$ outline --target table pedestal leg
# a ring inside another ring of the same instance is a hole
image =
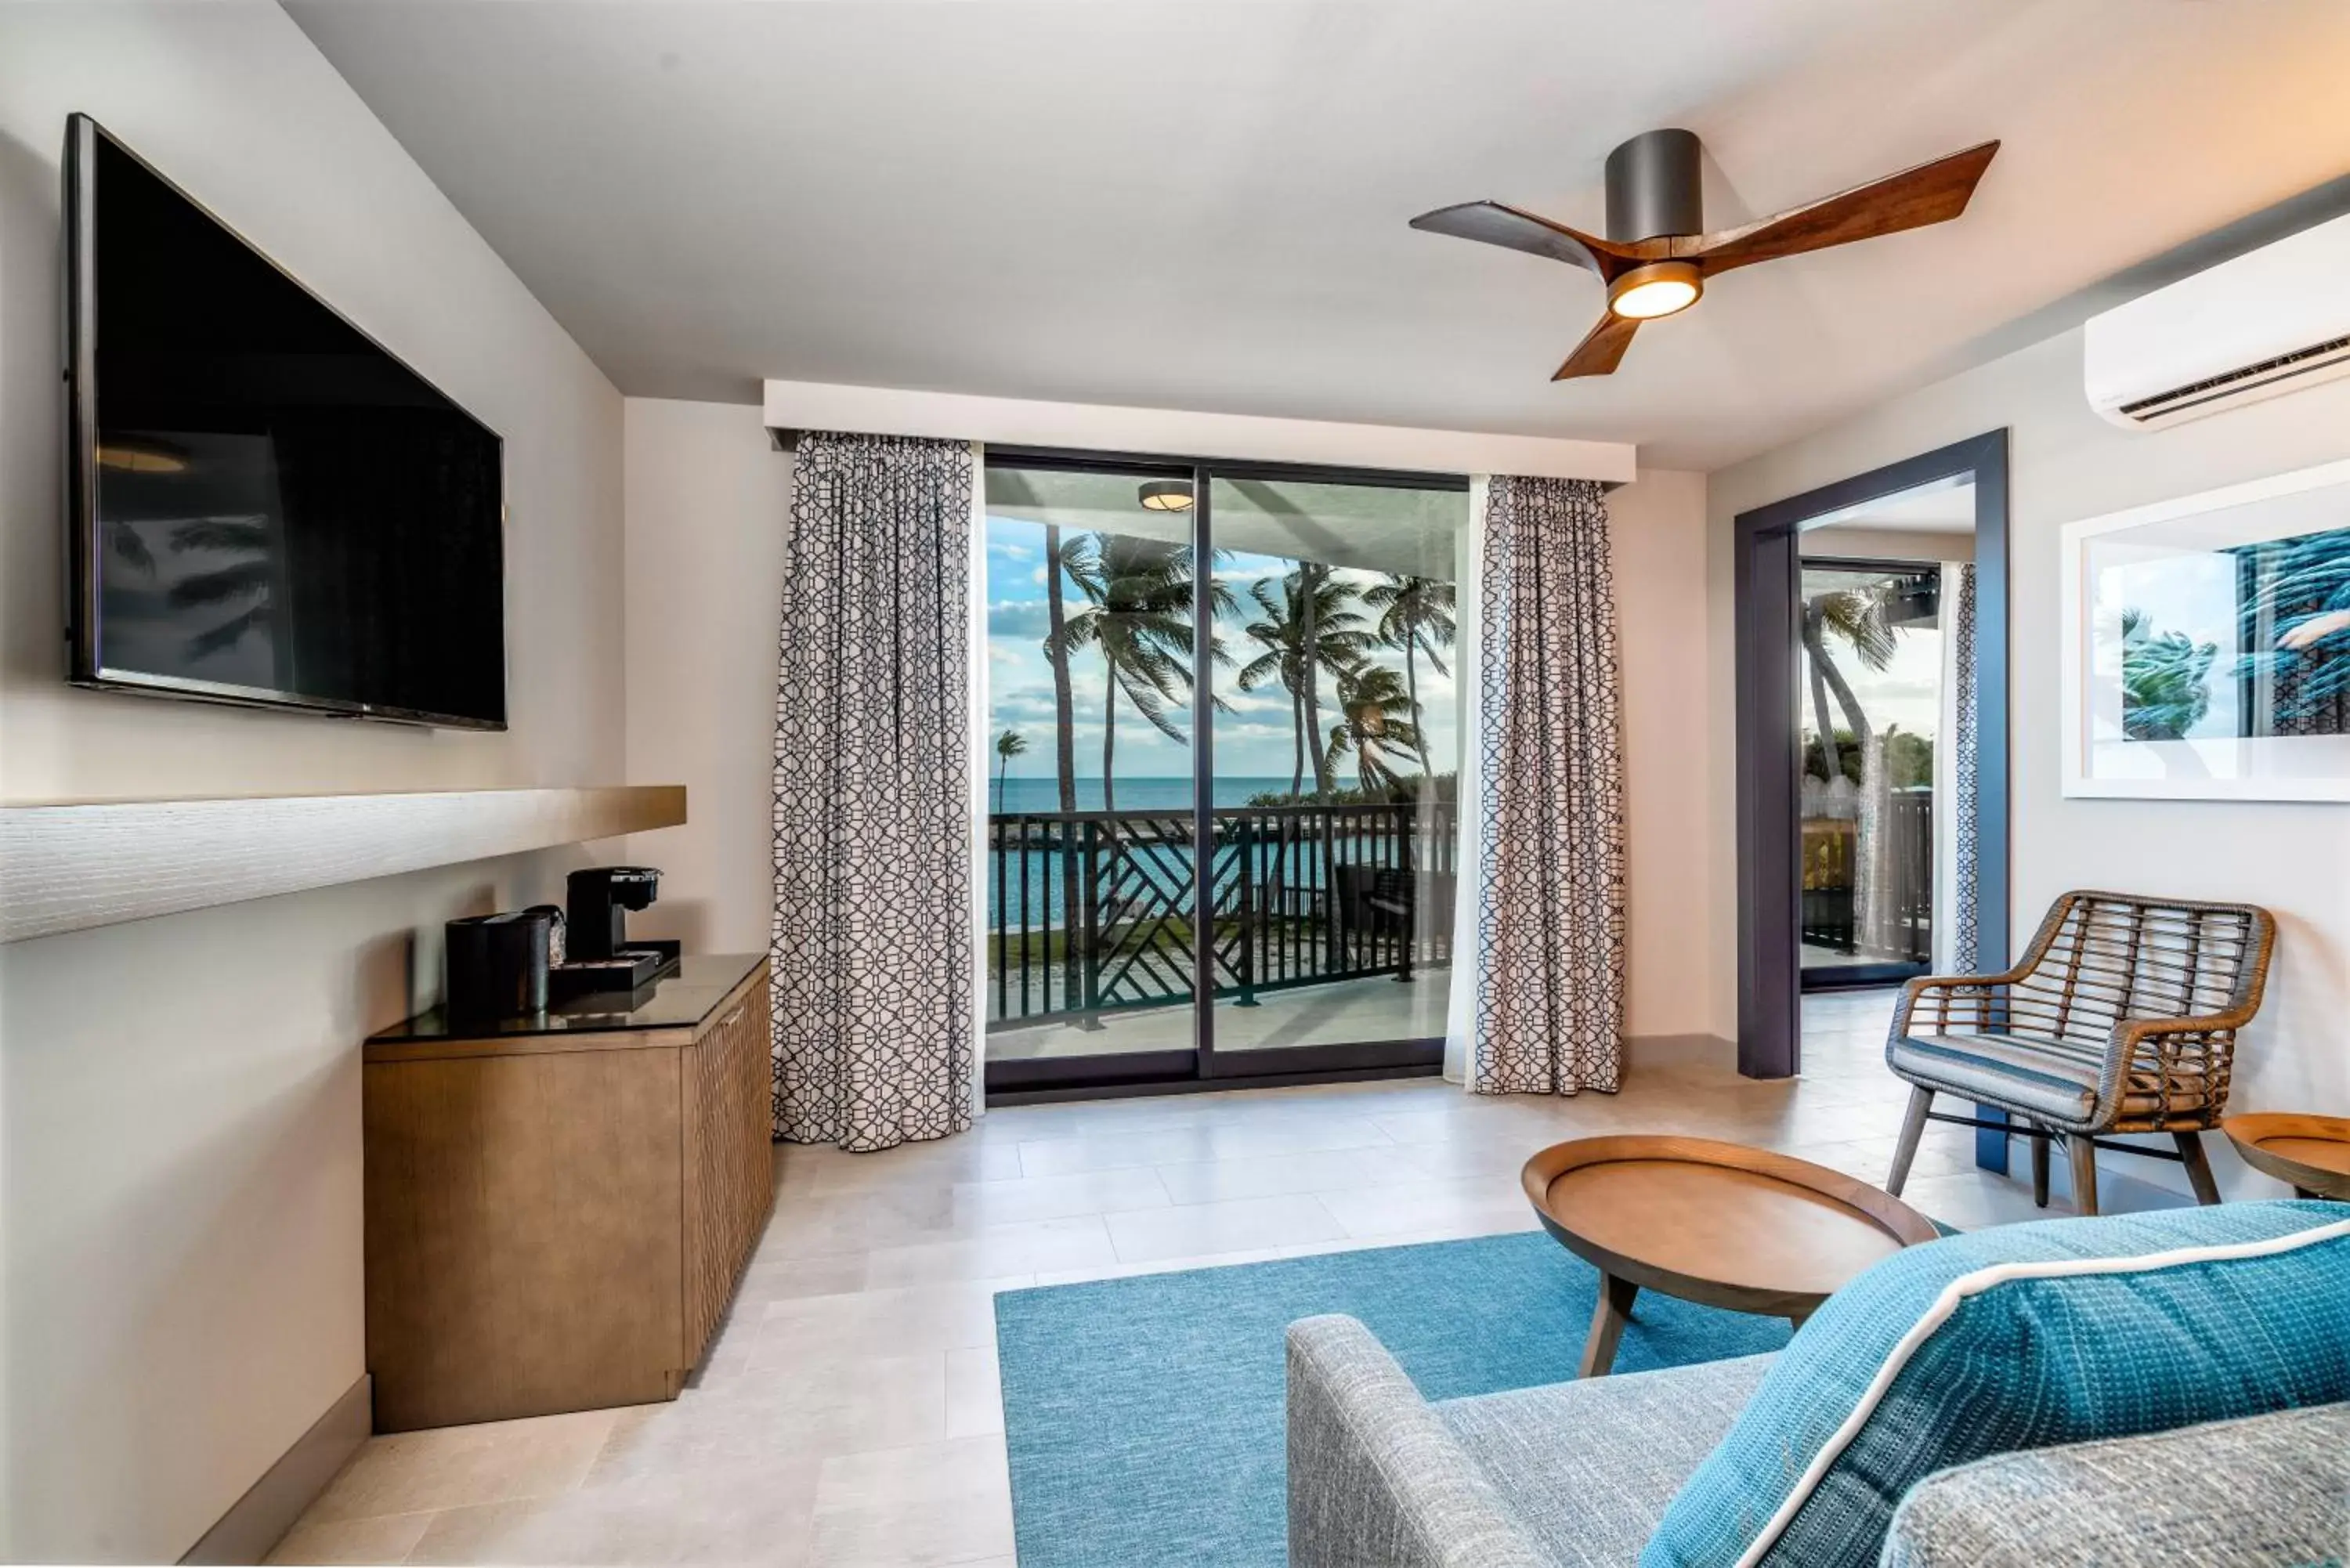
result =
[[[1594,1316],[1578,1374],[1582,1377],[1594,1377],[1607,1375],[1612,1366],[1620,1337],[1638,1289],[1636,1284],[1602,1272]]]

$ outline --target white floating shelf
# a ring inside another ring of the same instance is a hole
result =
[[[0,806],[0,942],[8,942],[681,825],[687,819],[683,785],[619,786]]]

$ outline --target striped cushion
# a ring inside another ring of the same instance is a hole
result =
[[[1780,1356],[1737,1424],[1671,1502],[1640,1558],[1641,1568],[1829,1568],[1876,1563],[1894,1505],[1925,1475],[1991,1454],[2144,1432],[2350,1398],[2350,1204],[2285,1200],[2005,1226],[1911,1248],[1874,1267],[1825,1302]]]

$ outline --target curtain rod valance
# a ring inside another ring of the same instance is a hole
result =
[[[764,395],[764,423],[775,431],[816,430],[974,441],[997,444],[1463,474],[1493,473],[1626,483],[1637,478],[1637,448],[1629,443],[1025,400],[798,381],[767,380]]]

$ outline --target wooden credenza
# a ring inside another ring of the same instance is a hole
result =
[[[642,1002],[586,998],[537,1019],[458,1031],[436,1010],[369,1039],[364,1049],[366,1330],[378,1430],[394,1431],[674,1398],[699,1359],[761,1234],[774,1198],[766,961],[764,955],[691,957]]]

